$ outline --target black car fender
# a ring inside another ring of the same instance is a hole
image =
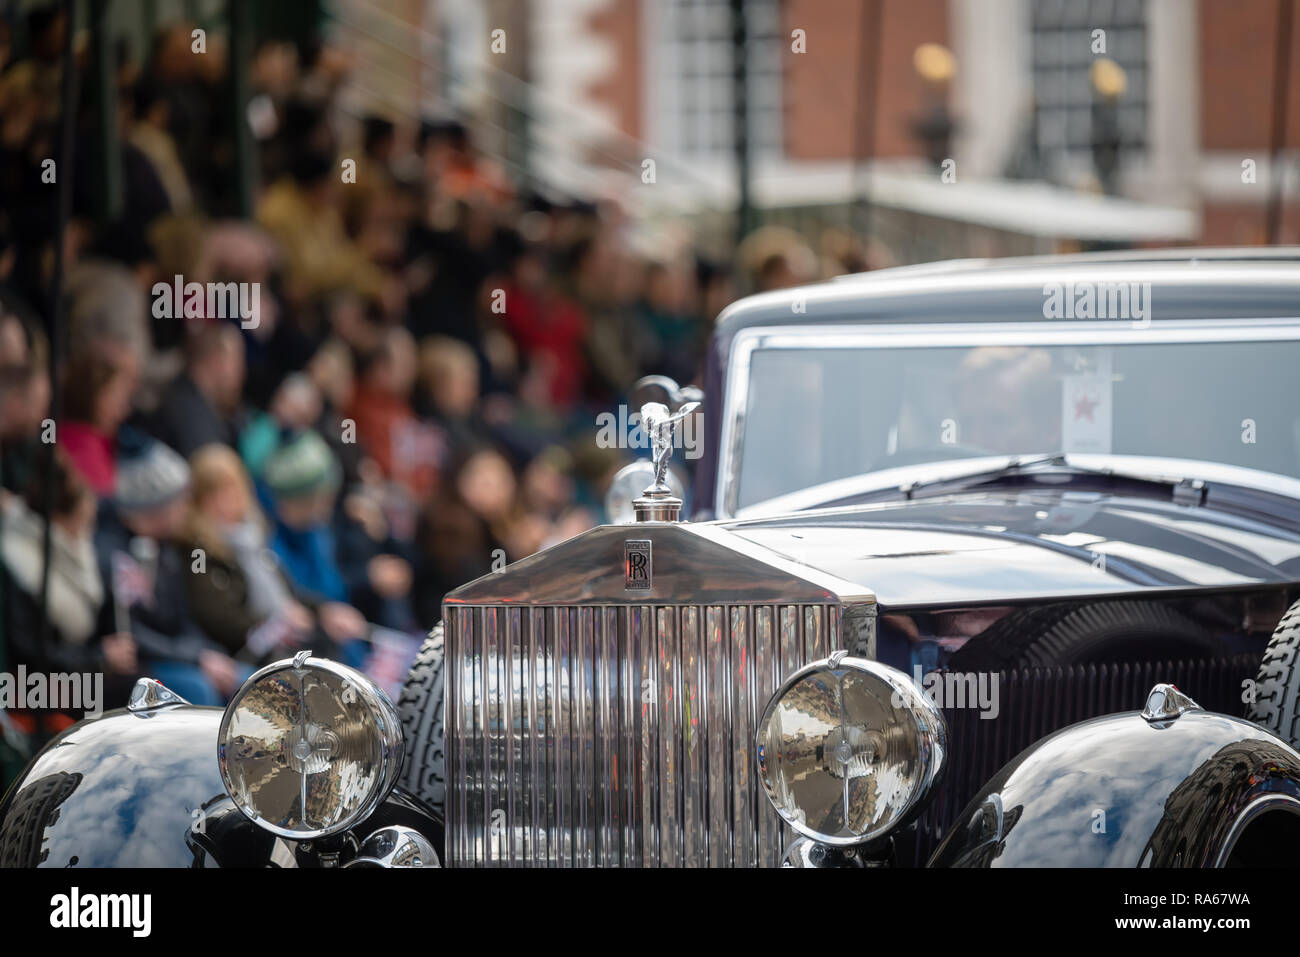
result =
[[[226,795],[217,764],[217,738],[222,709],[176,704],[147,711],[118,710],[74,725],[52,740],[31,762],[0,803],[0,867],[232,867],[311,866],[344,862],[371,831],[394,824],[414,828],[442,850],[443,821],[400,789],[394,790],[371,816],[351,831],[310,845],[280,840],[248,819]]]
[[[1166,720],[1152,720],[1140,713],[1109,715],[1070,726],[1032,745],[1003,767],[969,802],[931,857],[930,867],[1204,867],[1300,863],[1300,754],[1262,727],[1241,719],[1193,708]]]

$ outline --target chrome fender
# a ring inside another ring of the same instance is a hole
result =
[[[370,830],[409,836],[408,830],[425,841],[421,863],[436,862],[444,839],[442,819],[398,787],[357,830],[339,836],[343,857],[317,845],[282,841],[247,818],[227,796],[217,763],[217,740],[223,709],[193,706],[172,697],[143,700],[136,710],[118,710],[74,725],[52,740],[31,762],[0,803],[0,867],[332,867],[364,849],[372,866],[406,864],[379,859],[363,842]]]
[[[186,867],[204,862],[203,837],[233,808],[222,785],[216,759],[216,740],[222,709],[179,704],[135,712],[122,709],[76,724],[56,737],[36,756],[0,804],[0,867]]]

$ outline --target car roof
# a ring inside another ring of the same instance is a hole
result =
[[[716,332],[728,340],[740,329],[756,325],[793,325],[823,322],[931,322],[1044,320],[1045,286],[1072,283],[1151,283],[1151,320],[1296,317],[1300,312],[1300,247],[1257,247],[1113,251],[1086,254],[995,259],[970,259],[920,264],[838,277],[828,281],[749,296],[732,304],[719,315]]]
[[[835,277],[832,281],[852,281],[885,273],[900,274],[904,271],[953,272],[1007,268],[1049,267],[1075,263],[1106,263],[1221,262],[1300,262],[1300,246],[1258,246],[1254,247],[1185,247],[1111,250],[1081,253],[994,258],[967,258],[929,262],[870,272],[853,273]]]

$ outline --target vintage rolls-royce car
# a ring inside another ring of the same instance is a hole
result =
[[[652,459],[614,482],[614,520],[450,592],[395,707],[356,672],[302,655],[253,675],[225,710],[192,707],[145,681],[130,709],[76,725],[39,754],[0,806],[0,864],[736,866],[1235,866],[1300,860],[1300,610],[1300,251],[1227,250],[946,263],[896,269],[743,299],[718,317],[701,390],[653,377],[634,396]],[[694,474],[684,495],[674,487],[673,446]]]

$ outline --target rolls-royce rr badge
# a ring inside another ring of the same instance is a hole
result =
[[[652,581],[652,543],[648,540],[626,540],[624,550],[625,590],[650,590]]]

